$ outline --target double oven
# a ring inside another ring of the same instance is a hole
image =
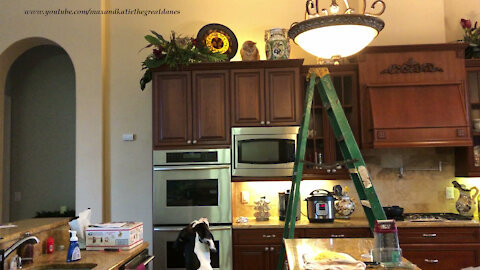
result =
[[[154,263],[154,270],[175,270],[185,269],[183,251],[174,248],[174,243],[180,231],[191,222],[202,217],[207,217],[210,223],[210,229],[214,237],[217,253],[211,253],[211,264],[214,269],[232,270],[232,223],[231,200],[231,173],[230,168],[231,154],[230,149],[195,149],[193,150],[168,150],[154,151],[153,156],[154,165],[153,172],[153,207],[154,237],[153,242],[154,254],[157,258],[161,258]]]

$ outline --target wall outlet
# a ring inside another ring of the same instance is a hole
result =
[[[454,199],[454,187],[446,187],[446,199]]]
[[[241,191],[241,203],[244,204],[248,204],[249,202],[249,192],[247,191]]]

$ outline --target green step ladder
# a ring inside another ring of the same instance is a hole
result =
[[[369,174],[359,148],[336,93],[327,68],[310,68],[307,78],[308,84],[305,96],[305,105],[303,117],[298,139],[290,193],[284,227],[283,238],[288,239],[294,238],[294,234],[296,217],[296,211],[292,211],[297,208],[298,201],[300,194],[300,185],[303,174],[304,160],[307,141],[307,133],[310,120],[311,109],[315,87],[318,89],[322,102],[322,104],[326,111],[336,139],[338,143],[344,159],[344,163],[348,170],[353,181],[371,229],[373,231],[376,220],[385,220],[386,216],[381,205],[374,188]],[[282,246],[277,266],[277,270],[282,270],[284,266],[285,256],[285,245]]]

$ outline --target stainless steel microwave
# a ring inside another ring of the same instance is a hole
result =
[[[284,176],[291,176],[293,172],[298,131],[299,126],[291,126],[287,127],[248,127],[232,128],[232,176],[257,177]]]

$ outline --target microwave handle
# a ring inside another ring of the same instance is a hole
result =
[[[185,170],[203,170],[222,169],[229,169],[230,167],[230,165],[213,165],[209,166],[184,166],[164,167],[154,167],[153,171],[166,171]]]

